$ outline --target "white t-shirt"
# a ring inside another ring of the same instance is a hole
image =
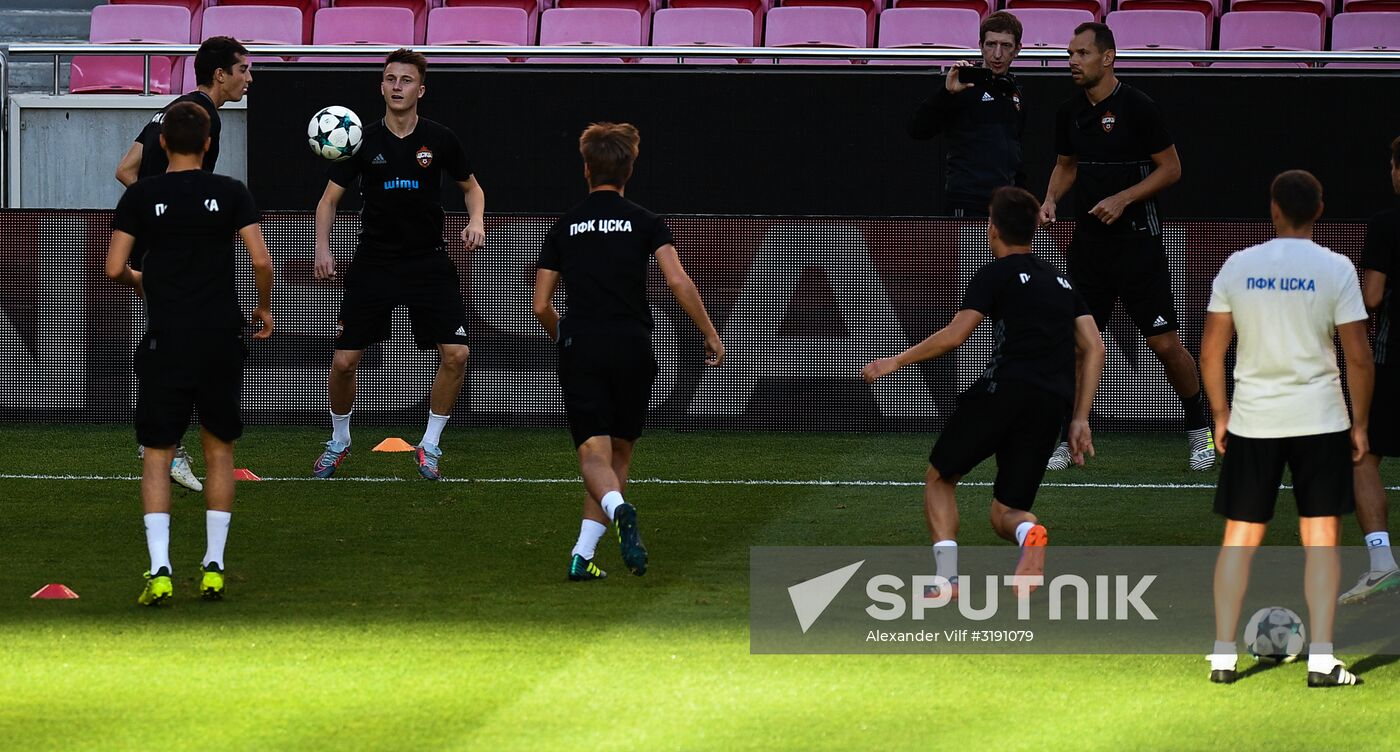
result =
[[[1238,337],[1233,404],[1228,426],[1230,434],[1252,438],[1273,438],[1333,433],[1351,428],[1343,396],[1334,342],[1335,326],[1367,319],[1356,271],[1349,259],[1305,239],[1280,238],[1232,254],[1213,281],[1208,312],[1231,313]]]

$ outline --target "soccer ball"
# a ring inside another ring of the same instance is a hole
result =
[[[1267,607],[1257,611],[1249,620],[1244,630],[1244,640],[1251,655],[1258,659],[1285,663],[1295,660],[1302,652],[1306,637],[1306,632],[1302,621],[1296,613],[1285,607]]]
[[[329,106],[315,113],[308,126],[308,141],[311,148],[316,154],[328,160],[338,162],[349,158],[357,152],[361,144],[363,131],[360,119],[353,111],[341,106]]]

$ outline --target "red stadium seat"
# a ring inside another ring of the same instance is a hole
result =
[[[641,46],[641,13],[631,9],[609,8],[555,8],[544,11],[541,18],[540,46],[569,46],[580,45],[597,46],[604,49],[608,46]],[[580,58],[536,57],[527,61],[534,63],[622,63],[621,57]]]
[[[426,43],[431,46],[469,46],[476,45],[499,46],[528,46],[528,14],[518,7],[473,7],[433,8],[429,14],[426,36]],[[431,62],[503,63],[510,62],[509,58],[465,58],[447,59],[436,57]]]
[[[763,36],[763,26],[766,13],[772,6],[769,0],[670,0],[668,7],[674,9],[703,8],[728,8],[746,10],[753,14],[755,46],[761,45]]]
[[[414,13],[414,44],[423,44],[426,37],[426,28],[428,13],[430,9],[430,0],[333,0],[332,7],[369,7],[382,8],[386,7],[405,8]]]
[[[1074,35],[1074,30],[1079,24],[1095,20],[1095,16],[1091,11],[1080,8],[1049,8],[1039,7],[1021,9],[1014,12],[1023,25],[1023,48],[1067,48]],[[1068,64],[1067,57],[1063,65]]]
[[[317,11],[313,33],[313,45],[351,45],[356,44],[410,46],[414,43],[414,20],[412,11],[404,8],[329,7]],[[303,57],[302,61],[378,63],[383,58],[337,56],[323,57]]]
[[[303,20],[301,44],[312,44],[315,13],[324,6],[321,0],[210,0],[210,4],[214,6],[282,6],[296,8],[301,11]]]
[[[107,5],[94,8],[90,20],[90,42],[101,44],[141,43],[146,44],[190,44],[190,12],[183,7],[143,5]],[[138,56],[75,56],[71,62],[70,93],[142,92],[145,82],[143,58]],[[171,74],[180,59],[154,55],[150,60],[151,92],[163,94],[172,93]]]
[[[602,9],[614,9],[631,10],[637,12],[641,18],[641,45],[649,44],[652,17],[655,7],[653,0],[557,0],[555,9],[581,9],[585,8]]]
[[[863,47],[875,47],[877,19],[880,12],[885,9],[885,0],[784,0],[783,7],[846,7],[858,9],[866,14],[866,36]]]
[[[978,38],[981,19],[977,11],[967,8],[901,7],[887,8],[880,16],[878,42],[879,48],[977,48],[981,44]],[[910,59],[906,60],[872,60],[869,64],[896,65],[930,65],[927,60]]]
[[[1307,12],[1314,13],[1325,19],[1331,17],[1333,10],[1332,0],[1233,0],[1230,7],[1231,12],[1246,11],[1264,11]]]
[[[1308,12],[1252,11],[1227,13],[1221,17],[1219,46],[1221,50],[1322,50],[1324,24],[1321,16]],[[1307,67],[1305,63],[1217,63],[1212,67],[1235,68],[1284,67]]]
[[[1205,15],[1191,10],[1127,10],[1111,12],[1107,18],[1107,23],[1113,31],[1118,50],[1211,50],[1211,25]],[[1192,68],[1192,63],[1184,61],[1174,62],[1131,62],[1120,60],[1115,67],[1161,67]]]
[[[851,7],[797,7],[783,6],[771,10],[767,15],[764,47],[815,47],[860,48],[866,46],[867,32],[867,20],[865,12]],[[850,60],[779,59],[782,64],[832,65],[849,64]]]
[[[949,8],[970,9],[976,11],[983,19],[995,9],[997,0],[895,0],[890,5],[895,8]]]
[[[1021,19],[1021,10],[1038,9],[1075,10],[1082,10],[1092,14],[1092,20],[1101,20],[1108,12],[1110,8],[1110,0],[1007,0],[1006,8],[1012,11]]]
[[[229,36],[245,44],[300,44],[302,17],[299,9],[283,6],[269,7],[247,6],[215,6],[208,9],[205,14],[202,41],[214,36]],[[196,84],[192,57],[186,59],[183,66],[183,92],[189,92],[195,89]],[[250,56],[250,62],[282,62],[284,58],[273,56]]]
[[[190,40],[201,40],[205,38],[202,34],[202,20],[207,4],[206,0],[109,0],[109,4],[114,5],[132,4],[143,5],[167,5],[184,8],[191,14],[191,25]]]
[[[1374,12],[1356,13],[1348,12],[1337,15],[1333,20],[1331,50],[1362,50],[1393,51],[1400,50],[1400,12]],[[1400,68],[1400,64],[1344,63],[1329,63],[1327,68],[1352,68],[1393,69]]]
[[[753,14],[748,10],[733,8],[666,8],[656,12],[653,25],[652,46],[757,47],[759,33],[754,27]],[[735,64],[738,59],[720,58],[694,58],[691,62],[701,64]],[[646,63],[673,63],[675,58],[647,58],[640,61]]]
[[[1118,10],[1187,10],[1203,14],[1212,26],[1216,17],[1220,14],[1223,0],[1118,0]]]

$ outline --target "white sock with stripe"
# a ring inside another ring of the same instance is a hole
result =
[[[1381,531],[1364,535],[1370,559],[1370,571],[1375,572],[1383,572],[1398,568],[1390,545],[1389,532]]]
[[[617,507],[625,502],[620,492],[614,491],[606,493],[600,501],[600,504],[609,520],[614,520]]]

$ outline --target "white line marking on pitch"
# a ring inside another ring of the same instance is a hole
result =
[[[923,487],[923,481],[792,479],[690,479],[632,478],[628,483],[654,485],[814,487]],[[1073,488],[1151,490],[1203,490],[1214,489],[1216,485],[1203,483],[1052,483],[1042,483],[1042,488]],[[140,481],[140,476],[121,475],[0,474],[0,480],[85,481]],[[501,477],[497,478],[442,478],[441,483],[517,484],[581,484],[581,478],[545,478]],[[309,477],[263,477],[262,482],[299,482],[378,483],[425,482],[417,478],[383,477],[352,477],[321,479]],[[963,482],[959,485],[977,487],[992,487],[992,482]],[[1386,490],[1400,490],[1400,486],[1389,486]],[[1285,484],[1282,489],[1291,489]]]

